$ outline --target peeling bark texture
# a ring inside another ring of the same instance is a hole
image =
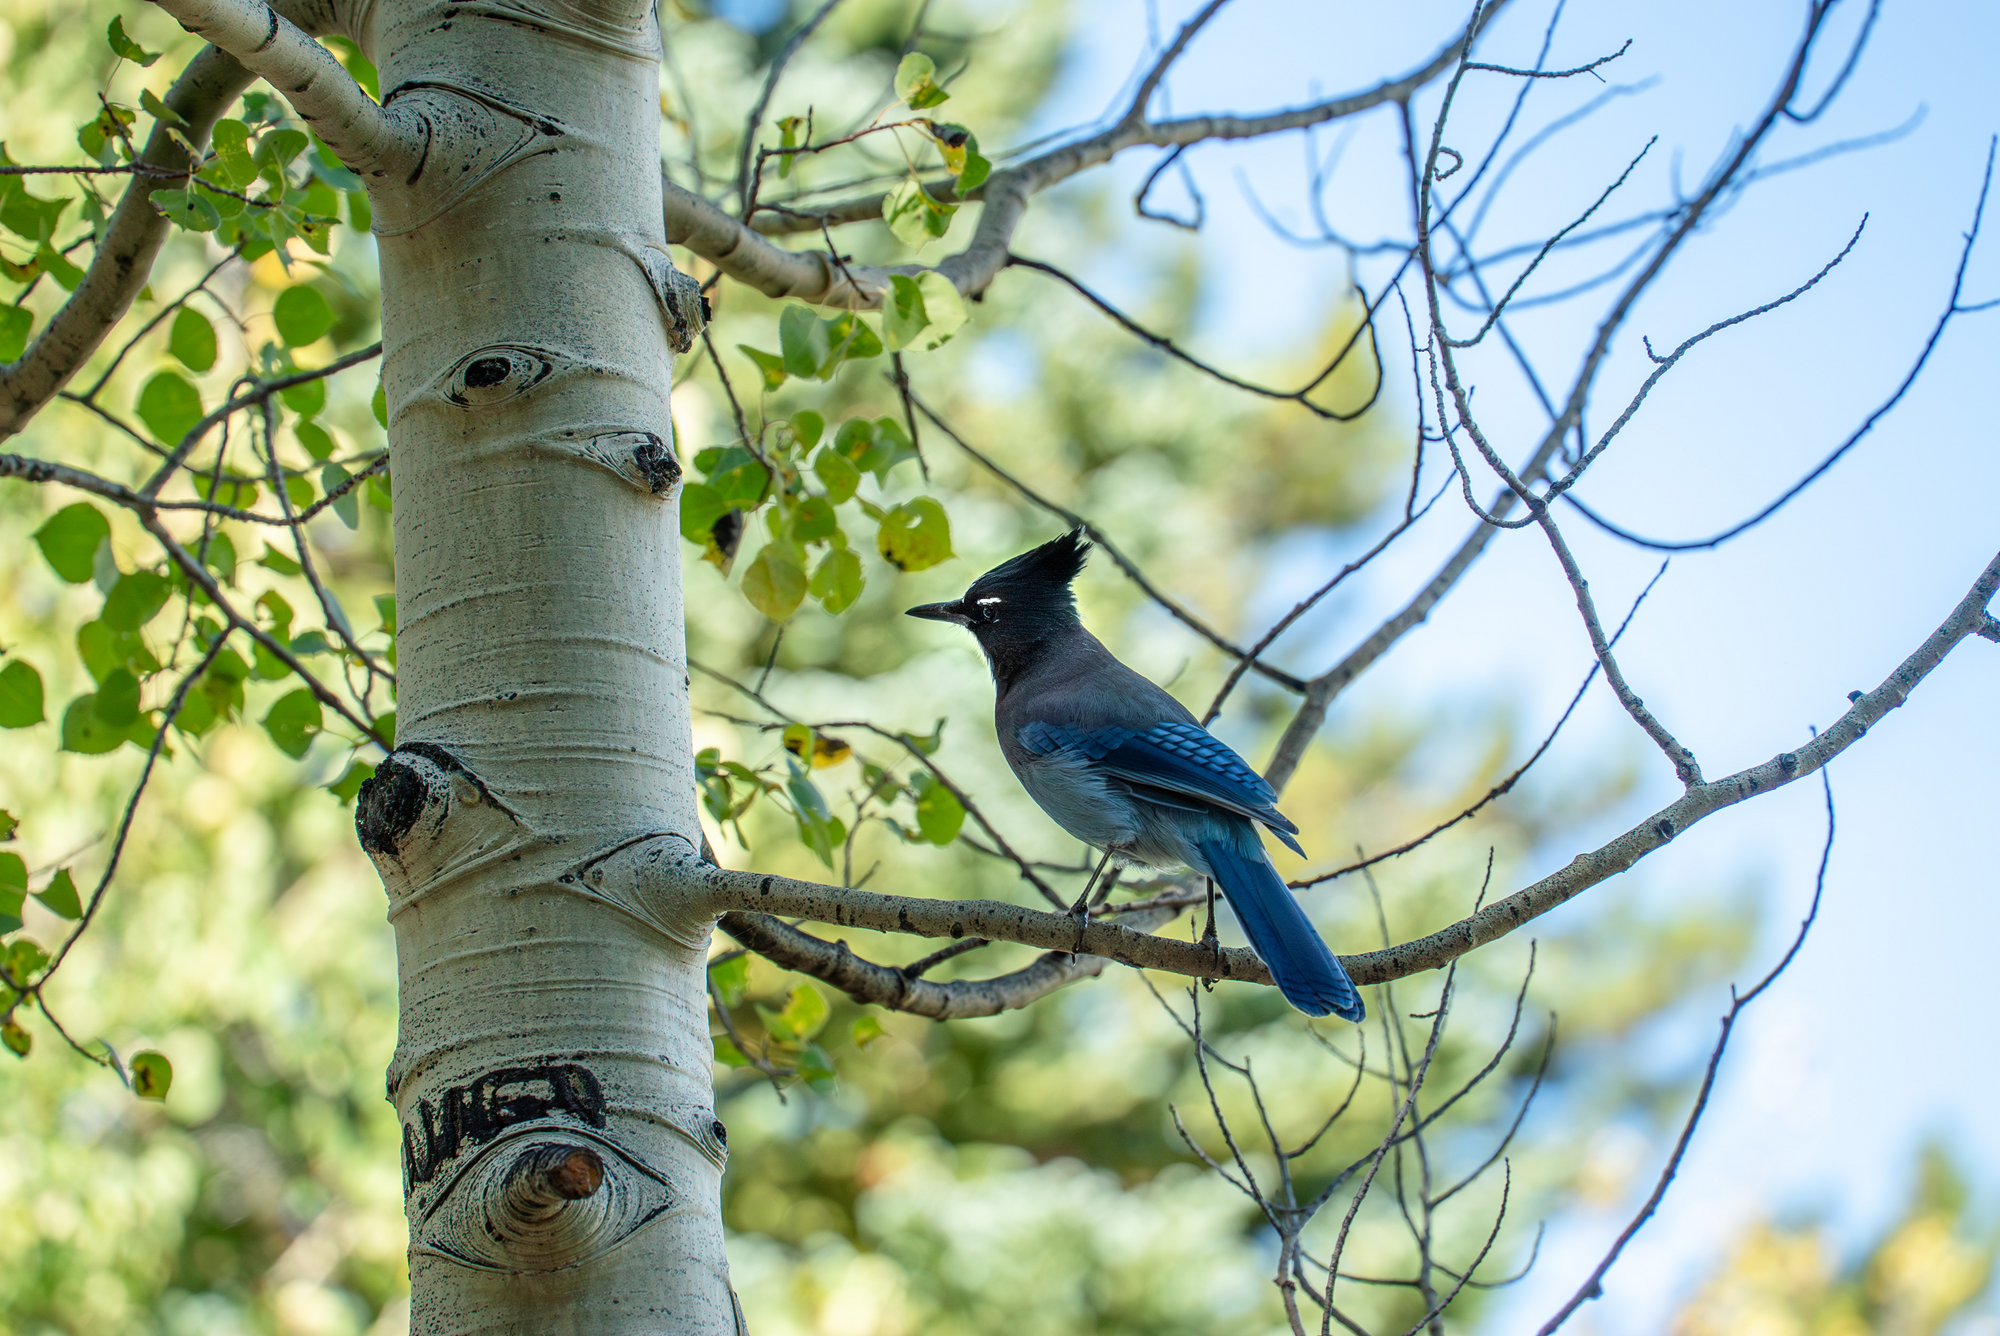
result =
[[[674,350],[689,347],[704,319],[699,291],[667,258],[658,173],[657,32],[649,0],[297,0],[286,9],[312,29],[350,34],[381,71],[379,108],[304,31],[258,0],[159,0],[164,9],[229,52],[209,60],[264,75],[369,184],[380,252],[399,619],[398,745],[357,802],[359,837],[384,878],[400,956],[400,1033],[387,1087],[402,1123],[414,1333],[733,1333],[742,1325],[727,1276],[719,1208],[726,1135],[714,1115],[704,971],[713,914],[690,884],[635,907],[566,876],[578,863],[667,832],[697,839],[676,515],[680,475],[667,405]]]

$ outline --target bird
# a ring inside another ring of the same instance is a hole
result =
[[[1258,833],[1260,825],[1303,857],[1296,825],[1276,810],[1274,789],[1230,748],[1212,735],[1167,691],[1119,661],[1080,621],[1071,587],[1093,547],[1079,527],[985,572],[959,600],[909,608],[906,615],[959,625],[971,631],[988,661],[995,687],[995,722],[1002,753],[1019,781],[1047,815],[1076,839],[1123,863],[1157,867],[1186,866],[1218,883],[1255,951],[1288,1001],[1303,1013],[1360,1022],[1366,1013],[1357,989],[1269,861]]]

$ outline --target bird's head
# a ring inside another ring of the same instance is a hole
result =
[[[1078,624],[1071,582],[1082,569],[1091,547],[1080,527],[1001,564],[978,578],[960,600],[910,608],[907,615],[966,626],[987,646],[995,642],[1039,640],[1064,627]]]

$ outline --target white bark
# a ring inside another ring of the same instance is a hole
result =
[[[369,183],[380,250],[399,617],[398,747],[357,804],[363,842],[383,874],[399,944],[401,1032],[387,1087],[404,1125],[414,1333],[728,1333],[741,1328],[724,1258],[718,1187],[727,1147],[714,1113],[704,971],[713,911],[689,895],[620,904],[568,874],[631,841],[672,833],[697,840],[668,393],[674,357],[699,330],[700,296],[666,258],[659,178],[656,30],[649,0],[364,0],[333,15],[377,64],[388,107],[378,109],[315,43],[256,0],[163,0],[163,7],[269,79]]]

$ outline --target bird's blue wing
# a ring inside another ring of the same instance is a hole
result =
[[[1294,837],[1298,827],[1274,808],[1275,794],[1269,785],[1228,747],[1196,724],[1168,720],[1143,731],[1115,726],[1080,730],[1036,720],[1022,727],[1017,736],[1023,747],[1037,755],[1061,750],[1086,757],[1106,774],[1160,793],[1172,807],[1175,794],[1236,813],[1267,826],[1294,851],[1304,855]]]

